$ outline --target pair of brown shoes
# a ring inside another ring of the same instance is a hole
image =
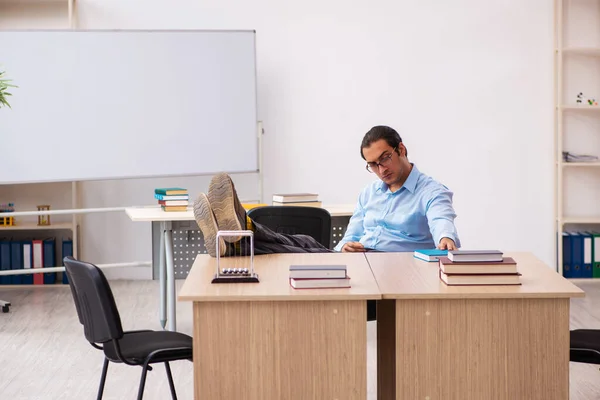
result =
[[[234,185],[228,174],[224,173],[219,173],[212,178],[209,187],[208,194],[201,193],[195,201],[193,207],[195,219],[199,227],[203,234],[205,246],[209,255],[215,258],[217,253],[221,256],[225,255],[227,248],[225,240],[231,243],[235,243],[241,239],[241,236],[230,236],[220,237],[217,250],[217,231],[233,231],[246,229],[246,213],[238,198]]]

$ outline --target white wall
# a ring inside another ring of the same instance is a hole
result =
[[[362,187],[375,177],[366,172],[358,151],[363,134],[374,124],[389,124],[399,131],[409,151],[409,157],[421,170],[449,186],[455,193],[456,221],[464,248],[497,248],[507,251],[531,251],[554,267],[553,182],[553,3],[544,0],[488,2],[473,0],[438,1],[428,0],[319,1],[287,2],[271,0],[179,0],[78,0],[79,27],[83,29],[119,28],[136,29],[256,29],[257,35],[259,118],[264,121],[265,199],[274,192],[297,191],[317,191],[325,204],[353,203]],[[150,260],[150,224],[131,223],[124,215],[96,215],[85,218],[83,230],[83,257],[94,262]],[[84,183],[83,207],[153,204],[152,188],[171,183],[190,187],[192,194],[206,188],[207,178]],[[243,198],[255,197],[255,176],[234,176]],[[132,272],[112,271],[113,276],[132,276]],[[198,149],[199,156],[211,149]]]

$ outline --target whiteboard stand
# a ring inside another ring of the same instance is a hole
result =
[[[263,140],[264,130],[262,121],[258,121],[258,170],[258,202],[263,204],[263,192],[264,182],[263,161]]]

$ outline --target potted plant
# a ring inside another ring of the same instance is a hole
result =
[[[0,71],[0,109],[3,106],[11,107],[7,99],[7,97],[12,96],[12,94],[8,92],[8,88],[12,88],[17,87],[17,86],[10,84],[11,80],[9,79],[4,78],[5,71]]]

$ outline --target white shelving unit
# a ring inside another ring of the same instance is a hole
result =
[[[600,103],[600,3],[583,0],[555,0],[555,131],[555,217],[557,253],[557,271],[563,273],[563,259],[562,232],[570,230],[597,230],[600,225],[600,207],[596,206],[597,202],[594,187],[600,187],[600,162],[563,162],[563,155],[565,151],[577,154],[600,155],[600,105],[590,105],[586,103],[577,103],[577,95],[582,92],[584,98],[593,98]]]
[[[71,223],[54,223],[50,225],[43,225],[41,226],[34,223],[24,223],[24,224],[12,226],[0,226],[0,234],[5,231],[26,230],[74,230],[74,225]]]
[[[0,29],[75,29],[77,25],[75,0],[0,0]],[[17,185],[0,185],[0,203],[14,202],[17,207],[16,211],[36,211],[35,204],[51,204],[52,210],[58,207],[45,199],[54,189],[47,187],[53,183]],[[52,223],[57,218],[51,217],[51,225],[45,226],[36,225],[36,218],[28,217],[15,217],[16,224],[12,226],[0,226],[0,237],[11,236],[11,233],[30,231],[71,231],[71,237],[73,241],[73,253],[76,258],[79,251],[79,215],[73,214],[69,221],[60,220]],[[73,181],[70,185],[70,193],[67,200],[60,202],[60,208],[73,209],[78,208],[78,183]],[[65,191],[65,183],[57,183],[56,190]],[[40,192],[44,195],[38,196],[32,187],[44,187]],[[2,64],[0,51],[0,65]]]

